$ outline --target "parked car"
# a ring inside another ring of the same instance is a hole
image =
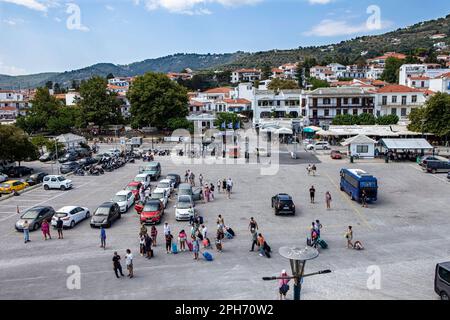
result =
[[[7,169],[7,175],[11,178],[17,177],[20,178],[24,176],[32,174],[35,171],[31,168],[30,168],[22,166],[17,166],[15,167],[11,167]]]
[[[278,194],[273,197],[272,198],[272,208],[274,208],[275,215],[278,215],[284,213],[289,213],[295,215],[296,211],[296,208],[291,196],[287,194]]]
[[[180,175],[177,174],[173,174],[171,173],[167,175],[165,179],[168,179],[172,181],[173,187],[173,188],[177,188],[181,182],[181,178]]]
[[[138,175],[134,178],[134,182],[140,182],[145,187],[143,188],[148,188],[150,186],[151,180],[151,175],[147,173],[143,173]]]
[[[70,161],[72,162],[67,162],[61,165],[60,170],[61,174],[65,174],[76,171],[77,170],[81,167],[79,163]]]
[[[426,155],[428,156],[423,156],[420,160],[419,166],[425,167],[427,165],[428,161],[447,161],[449,160],[445,158],[440,156]]]
[[[135,201],[135,197],[131,191],[127,190],[124,190],[117,192],[115,196],[110,200],[118,204],[121,213],[123,213],[127,212],[130,207],[132,207]]]
[[[43,186],[45,190],[54,189],[59,189],[63,191],[66,190],[70,189],[73,187],[72,180],[70,180],[63,176],[59,175],[50,175],[45,177],[44,176],[43,185]]]
[[[27,187],[28,187],[28,183],[22,181],[16,180],[10,180],[0,184],[0,194],[3,193],[10,193],[17,192],[23,190]]]
[[[65,206],[56,211],[56,212],[53,216],[51,223],[52,226],[56,227],[59,217],[63,222],[63,227],[72,228],[77,224],[86,219],[90,218],[90,213],[89,209],[84,207],[70,206]]]
[[[7,175],[0,173],[0,183],[7,181],[9,178]]]
[[[192,196],[186,195],[180,195],[178,197],[176,205],[174,206],[175,210],[175,217],[177,221],[186,220],[190,220],[190,216],[194,216],[195,212],[195,204],[192,198]]]
[[[332,150],[331,153],[331,159],[339,160],[343,158],[341,157],[343,157],[341,152],[337,150]]]
[[[23,226],[26,220],[28,222],[30,230],[38,230],[44,220],[50,221],[55,213],[54,209],[49,206],[37,206],[29,209],[22,214],[18,220],[15,225],[15,229],[18,231],[23,231]]]
[[[83,158],[78,161],[79,164],[84,167],[85,166],[89,166],[95,164],[99,163],[97,162],[99,161],[94,158],[90,157],[85,157],[87,158]]]
[[[141,203],[135,206],[136,211],[140,216],[140,222],[147,224],[160,224],[165,211],[163,203],[159,200],[152,200],[154,199],[146,201],[144,205]]]
[[[135,198],[135,201],[139,200],[139,192],[142,185],[142,183],[140,182],[132,181],[134,182],[130,182],[125,189],[126,190],[128,190],[132,192]]]
[[[26,181],[27,184],[31,186],[39,184],[43,182],[44,177],[48,175],[48,174],[44,172],[40,172],[38,173],[32,174]]]
[[[161,166],[159,162],[151,162],[146,165],[147,166],[140,167],[140,173],[146,173],[150,175],[152,180],[157,180],[160,178],[161,174]]]
[[[320,141],[313,144],[308,144],[306,148],[308,150],[329,150],[330,148],[330,146],[328,142],[324,141]]]
[[[450,291],[450,262],[446,262],[444,263],[440,263],[436,265],[435,276],[435,292],[440,296],[441,300],[448,301],[449,301]]]
[[[179,185],[178,190],[178,196],[184,195],[188,195],[191,196],[194,201],[197,201],[202,200],[203,196],[202,190],[201,186],[200,188],[193,189],[193,188],[190,184],[184,183],[183,183]]]
[[[109,149],[107,153],[112,156],[115,157],[119,157],[121,153],[121,150],[120,150],[116,148],[111,148],[113,149]]]
[[[120,209],[117,203],[113,202],[105,202],[97,208],[92,217],[90,224],[92,228],[96,227],[100,227],[102,226],[107,228],[111,227],[112,223],[117,220],[121,219],[121,214]]]
[[[167,192],[163,189],[159,189],[157,188],[155,189],[154,189],[150,196],[150,199],[155,200],[160,200],[163,204],[164,208],[168,207],[167,206],[168,200],[168,196]]]
[[[43,162],[47,162],[53,160],[55,160],[55,155],[56,157],[55,153],[51,152],[47,152],[45,153],[39,157],[39,161]]]
[[[81,158],[87,157],[91,157],[92,153],[91,149],[85,148],[80,147],[78,148],[73,149],[73,152],[77,153],[78,157]],[[70,151],[72,151],[71,149]]]
[[[169,196],[173,190],[173,188],[172,181],[168,179],[164,179],[159,181],[156,187],[158,189],[162,189],[166,191]]]
[[[446,173],[450,172],[450,161],[448,160],[444,161],[436,160],[428,160],[426,164],[423,166],[423,170],[427,171],[426,172],[434,174],[439,173]]]
[[[450,182],[450,170],[447,175],[447,178]]]
[[[65,163],[71,161],[76,161],[78,159],[78,155],[77,153],[72,151],[73,152],[68,152],[66,153],[61,157],[57,160],[61,163]]]

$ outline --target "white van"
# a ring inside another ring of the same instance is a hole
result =
[[[54,189],[59,189],[63,191],[70,189],[73,187],[72,180],[70,180],[63,176],[59,175],[49,175],[44,177],[43,182],[43,186],[45,190]]]

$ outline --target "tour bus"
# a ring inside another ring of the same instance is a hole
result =
[[[350,195],[351,199],[356,201],[361,202],[362,194],[365,190],[367,198],[367,202],[373,202],[377,201],[378,184],[376,178],[364,171],[360,169],[342,169],[340,174],[341,176],[340,189]]]

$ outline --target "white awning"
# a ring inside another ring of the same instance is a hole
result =
[[[281,128],[277,130],[274,132],[280,135],[293,135],[293,130],[292,130],[288,128]]]
[[[390,150],[394,150],[398,149],[399,150],[406,149],[413,150],[417,149],[422,150],[426,150],[433,149],[433,147],[429,144],[427,140],[423,139],[382,139],[380,142],[382,143],[384,147]]]

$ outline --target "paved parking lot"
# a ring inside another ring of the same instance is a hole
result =
[[[339,191],[339,169],[350,165],[346,162],[332,161],[327,155],[306,155],[317,162],[318,174],[315,178],[306,174],[307,159],[299,164],[282,164],[276,176],[261,176],[258,165],[174,165],[169,158],[157,158],[162,163],[163,173],[182,173],[191,168],[198,177],[201,172],[206,181],[216,182],[220,178],[232,177],[235,183],[234,193],[231,200],[216,192],[216,202],[197,205],[211,234],[214,229],[217,215],[222,213],[226,223],[236,231],[237,237],[232,240],[225,240],[223,253],[213,252],[214,262],[194,261],[190,253],[167,255],[162,246],[162,226],[158,226],[160,244],[155,249],[155,259],[147,260],[138,255],[138,217],[132,209],[107,231],[107,250],[99,249],[99,229],[91,229],[87,220],[65,232],[65,239],[43,241],[41,231],[31,233],[31,243],[24,245],[21,234],[13,229],[17,217],[16,206],[22,211],[35,205],[50,205],[56,209],[66,205],[78,205],[87,207],[93,211],[101,203],[108,200],[136,176],[140,163],[130,164],[114,172],[97,177],[72,177],[75,188],[69,191],[46,191],[40,188],[0,202],[0,299],[130,299],[277,299],[276,282],[262,282],[262,276],[276,275],[283,269],[289,270],[289,263],[275,252],[283,245],[304,246],[311,220],[320,219],[324,226],[322,236],[331,248],[322,251],[319,257],[307,264],[307,272],[330,268],[334,273],[305,279],[302,294],[302,299],[438,299],[433,290],[435,263],[450,260],[450,222],[449,218],[450,186],[443,175],[434,176],[422,173],[415,164],[374,162],[358,163],[351,166],[366,170],[379,178],[380,191],[378,203],[365,210]],[[250,216],[255,217],[263,234],[275,253],[271,260],[249,252],[251,241],[247,227]],[[135,253],[135,279],[115,279],[111,260],[113,252],[117,251],[123,256],[128,247]],[[270,206],[270,197],[281,191],[292,195],[297,206],[297,215],[293,217],[275,217]],[[80,290],[69,290],[66,285],[67,266],[80,266],[82,274]],[[348,225],[354,226],[354,238],[363,242],[367,250],[359,252],[347,249],[344,234]],[[378,266],[381,271],[381,290],[368,290],[368,266]],[[175,221],[172,199],[164,217],[176,233],[183,228],[188,229],[187,223]],[[332,210],[325,210],[324,193],[329,190],[333,196]],[[317,204],[310,204],[308,190],[311,185],[315,185]]]

